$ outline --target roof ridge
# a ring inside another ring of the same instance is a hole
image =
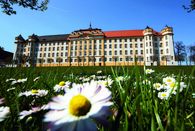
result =
[[[102,32],[112,32],[125,31],[143,31],[145,29],[131,29],[127,30],[123,29],[125,30],[116,30],[104,31]]]

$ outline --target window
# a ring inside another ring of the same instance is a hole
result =
[[[125,44],[125,48],[127,48],[127,44]]]
[[[59,55],[59,53],[56,53],[56,57],[60,56]]]
[[[135,38],[135,43],[137,40],[137,38]]]
[[[162,47],[162,45],[164,44],[160,43],[160,47]]]
[[[120,60],[121,61],[123,61],[121,57]]]
[[[40,48],[40,51],[42,51],[42,48]]]
[[[148,54],[148,49],[146,49],[146,54]]]
[[[122,48],[122,44],[120,44],[120,48]]]
[[[130,50],[130,54],[133,54],[133,52],[134,51]]]
[[[132,44],[130,44],[130,48],[132,48]]]
[[[126,56],[128,52],[126,51],[128,50],[125,50],[125,54]]]
[[[143,54],[143,50],[141,50],[141,54]]]
[[[150,53],[152,53],[152,49],[150,49]]]
[[[115,42],[117,42],[117,39],[115,39]]]
[[[99,45],[99,49],[103,48],[101,47],[103,46]]]
[[[150,46],[152,46],[151,42],[149,42],[150,44]]]
[[[146,41],[146,47],[148,47],[148,43]]]
[[[112,53],[113,52],[109,51],[109,55],[112,55]]]
[[[46,51],[48,49],[45,47],[44,51]]]
[[[105,50],[107,47],[107,45],[104,45]]]
[[[115,51],[115,55],[117,55],[117,51]]]
[[[57,47],[57,51],[59,51],[59,47]]]
[[[107,55],[107,53],[108,52],[104,51],[104,55]]]
[[[42,57],[42,54],[40,54],[40,57]]]
[[[168,38],[166,34],[165,38],[167,41]]]
[[[169,51],[170,50],[166,49],[166,53],[169,53]]]
[[[55,47],[53,47],[53,52],[55,49]]]
[[[139,45],[135,44],[135,48],[139,47],[137,46]]]
[[[158,54],[158,50],[155,50],[155,54]]]
[[[125,42],[127,42],[127,39],[124,39]]]
[[[112,61],[112,58],[109,58],[109,61]]]
[[[46,57],[46,53],[44,53],[44,57]]]
[[[99,50],[99,55],[101,55],[101,50]]]
[[[48,57],[50,57],[50,53],[48,53]]]
[[[138,50],[135,50],[135,53],[138,54]]]
[[[163,50],[161,50],[161,54],[163,54]]]
[[[115,48],[117,48],[117,44],[115,44]]]
[[[155,43],[155,47],[158,47],[157,43]]]
[[[63,53],[61,53],[61,57],[63,57]]]
[[[52,57],[54,57],[54,53],[52,53]]]
[[[111,43],[111,39],[109,39],[110,44]]]
[[[166,46],[168,46],[168,42],[166,42]]]
[[[120,50],[120,55],[122,55],[122,50]]]
[[[110,43],[109,48],[112,48],[112,45]]]
[[[61,47],[61,50],[63,50],[63,47]]]

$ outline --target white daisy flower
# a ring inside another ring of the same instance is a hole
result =
[[[12,81],[11,85],[23,83],[27,81],[27,78],[23,78],[25,79],[20,79]]]
[[[46,109],[46,105],[41,106],[43,107],[35,107],[30,110],[29,111],[25,110],[19,113],[19,119],[21,120],[25,117],[37,112],[42,111],[40,110],[45,110]]]
[[[151,69],[150,69],[146,69],[145,72],[145,74],[151,74],[155,71]]]
[[[4,106],[0,107],[0,122],[4,120],[10,112],[10,108],[9,107],[5,107]]]
[[[159,98],[162,99],[166,99],[167,100],[169,98],[170,94],[170,92],[159,92],[158,95]]]
[[[176,80],[172,77],[165,77],[167,78],[163,78],[163,83],[167,84],[168,85],[173,84],[171,83],[175,83]]]
[[[42,97],[47,95],[48,94],[48,90],[41,90],[39,89],[37,90],[34,89],[30,91],[26,91],[19,94],[19,96],[35,96]]]
[[[97,84],[103,85],[101,86],[111,87],[111,86],[113,82],[113,80],[109,77],[105,80],[101,80],[97,81],[99,83]]]
[[[35,82],[39,80],[40,78],[40,76],[36,77],[33,81]]]
[[[100,70],[96,72],[98,73],[96,74],[101,74],[103,72]]]
[[[117,82],[122,81],[126,80],[125,79],[125,77],[121,76],[119,76],[115,78]]]
[[[154,83],[153,85],[154,89],[158,90],[159,91],[165,87],[161,84],[159,83]]]
[[[66,130],[70,131],[89,130],[97,130],[96,124],[92,120],[96,120],[100,122],[106,121],[106,116],[110,115],[109,114],[109,108],[112,104],[112,102],[110,102],[111,97],[111,93],[108,89],[103,86],[99,85],[95,82],[91,81],[93,82],[83,84],[83,86],[78,84],[73,84],[73,87],[63,96],[58,96],[54,98],[53,97],[53,101],[49,103],[50,110],[45,116],[44,122],[51,122],[51,130],[55,131],[56,130]]]
[[[64,82],[66,81],[61,81],[60,83],[54,86],[54,90],[55,92],[59,92],[63,90],[66,92],[66,89],[69,88],[70,84],[72,83],[68,81]]]
[[[177,88],[179,87],[179,83],[177,82],[174,83],[174,82],[170,84],[165,86],[165,87],[167,90],[168,91],[172,93],[172,94],[176,94],[177,92]],[[185,87],[186,89],[186,86],[184,82],[180,82],[180,87],[179,91],[182,92]]]
[[[11,79],[6,79],[6,82],[15,81],[15,79],[13,78],[9,78]]]
[[[15,87],[14,87],[7,89],[7,93],[8,92],[15,89]]]

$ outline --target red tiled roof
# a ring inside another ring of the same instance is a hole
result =
[[[106,37],[130,37],[131,35],[131,37],[135,36],[136,37],[140,36],[144,36],[143,31],[144,30],[120,30],[118,31],[106,31],[104,32]]]
[[[118,37],[137,37],[142,36],[140,37],[144,36],[143,31],[145,30],[120,30],[118,31],[104,31],[105,36],[109,38]],[[156,31],[153,31],[154,36],[155,35],[159,35],[158,36],[162,34]]]

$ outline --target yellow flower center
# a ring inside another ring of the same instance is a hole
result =
[[[167,82],[171,82],[172,80],[171,79],[167,79]]]
[[[64,80],[63,82],[62,80],[59,84],[60,86],[64,86],[65,84]]]
[[[30,91],[34,94],[38,93],[38,90],[33,89],[33,90]]]
[[[163,98],[164,97],[168,96],[166,94],[162,94]]]
[[[75,96],[70,100],[69,107],[69,111],[72,115],[77,116],[82,116],[86,115],[89,111],[91,107],[91,103],[90,102],[85,96],[81,95],[77,95]]]
[[[170,84],[170,86],[171,88],[175,87],[175,83],[174,82]]]

